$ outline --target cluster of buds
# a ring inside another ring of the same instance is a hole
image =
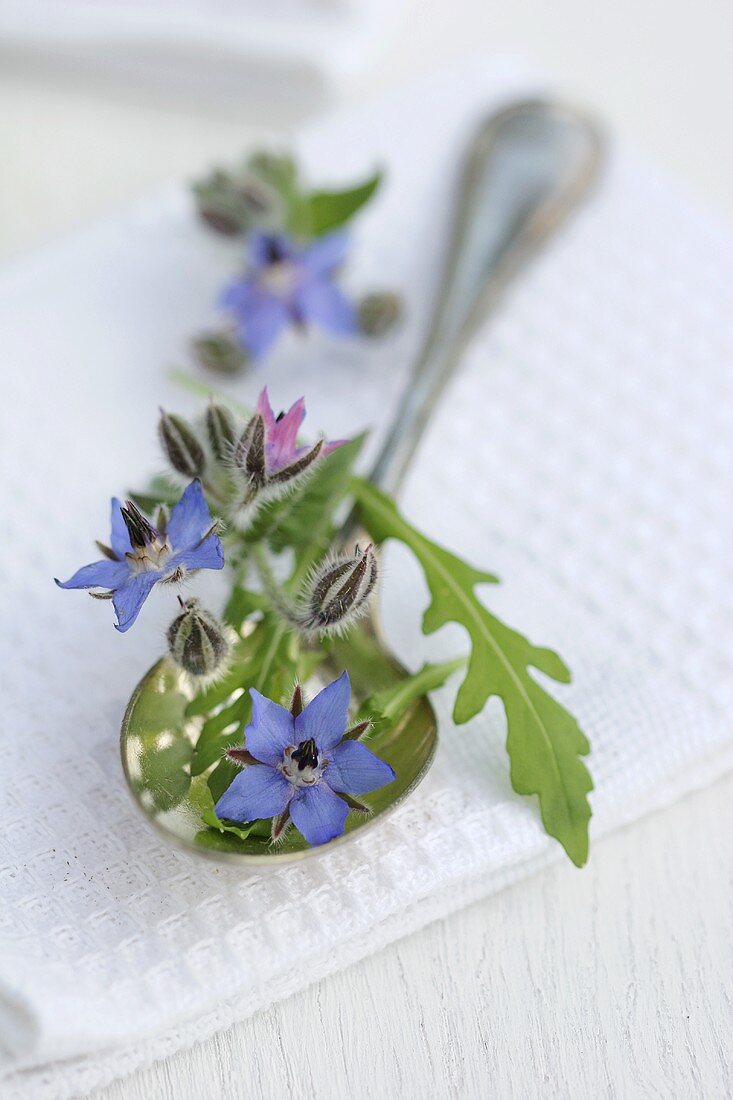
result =
[[[194,425],[178,414],[173,414],[161,409],[158,430],[161,447],[173,471],[185,479],[196,478],[200,480],[210,502],[216,505],[216,509],[223,517],[227,512],[227,505],[231,492],[229,464],[237,434],[237,427],[234,416],[226,406],[216,402],[211,402],[201,422]]]
[[[282,224],[285,214],[282,193],[289,176],[295,172],[293,162],[288,156],[269,153],[259,153],[253,155],[241,165],[232,169],[215,168],[207,177],[193,184],[193,192],[199,215],[210,228],[225,236],[235,236],[257,228],[272,228]]]
[[[179,597],[181,612],[170,625],[167,632],[168,647],[170,655],[177,665],[195,679],[207,681],[220,675],[226,668],[230,647],[221,623],[210,613],[201,607],[197,599],[191,598],[184,601]]]
[[[287,411],[275,416],[269,402],[267,391],[263,390],[254,413],[242,429],[226,406],[216,402],[210,404],[200,425],[194,426],[182,417],[161,410],[159,437],[164,452],[174,471],[186,478],[199,478],[211,499],[217,502],[219,510],[239,526],[247,526],[257,505],[292,491],[309,473],[319,458],[331,452],[340,442],[328,443],[321,437],[312,445],[299,445],[296,436],[306,413],[302,398]]]

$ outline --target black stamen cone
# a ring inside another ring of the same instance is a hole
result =
[[[279,241],[276,237],[270,237],[266,243],[266,263],[271,264],[279,263],[285,258],[285,254]]]
[[[311,738],[300,743],[298,747],[292,754],[292,759],[297,761],[299,771],[303,771],[307,767],[316,767],[318,763],[318,750],[314,739]]]
[[[121,513],[129,534],[131,543],[133,547],[140,549],[154,542],[159,533],[155,529],[132,501],[128,500],[125,507],[121,508]]]

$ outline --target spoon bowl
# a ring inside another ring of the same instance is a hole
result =
[[[152,824],[166,839],[215,859],[250,864],[286,862],[316,853],[295,829],[288,830],[276,847],[270,842],[270,822],[259,823],[245,838],[204,824],[201,813],[213,803],[207,781],[215,764],[202,774],[192,778],[190,768],[194,746],[201,730],[202,718],[186,714],[195,693],[187,676],[166,656],[150,669],[132,695],[123,722],[121,747],[124,772],[133,796]],[[396,780],[368,796],[372,815],[350,813],[344,835],[329,842],[328,847],[345,841],[397,806],[420,783],[430,767],[437,747],[437,721],[427,695],[411,702],[397,721],[369,736],[368,747],[394,768]],[[354,703],[358,706],[370,693],[387,688],[406,677],[407,672],[387,651],[375,630],[360,632],[357,649],[345,641],[337,643],[319,670],[319,680],[305,685],[312,695],[349,666]]]

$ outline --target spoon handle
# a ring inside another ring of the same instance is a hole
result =
[[[503,290],[579,204],[587,197],[598,177],[603,158],[603,140],[593,121],[575,110],[548,101],[534,100],[513,104],[483,121],[471,142],[459,191],[455,216],[431,324],[389,432],[371,472],[369,480],[392,494],[398,489],[441,392],[458,365],[465,343],[489,314]]]

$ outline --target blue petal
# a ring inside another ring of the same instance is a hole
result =
[[[326,687],[309,703],[295,720],[296,739],[298,743],[312,737],[321,752],[328,752],[340,741],[346,728],[350,695],[350,683],[347,671]]]
[[[222,309],[237,314],[245,314],[259,293],[256,281],[251,278],[236,278],[229,281],[222,289],[217,300],[217,305]]]
[[[294,297],[294,304],[298,313],[306,323],[313,323],[337,335],[345,336],[354,334],[357,330],[356,312],[353,305],[335,285],[320,278],[304,283],[299,289]]]
[[[161,571],[145,572],[132,576],[114,592],[113,604],[117,617],[116,629],[122,632],[127,631],[134,623],[147,597],[157,581],[162,577]]]
[[[117,588],[125,582],[130,576],[129,565],[125,562],[117,562],[106,559],[81,567],[67,582],[61,582],[56,578],[56,584],[62,589],[77,589],[100,588],[112,590]]]
[[[251,821],[271,817],[282,812],[291,798],[294,788],[281,773],[265,765],[249,765],[237,776],[215,805],[218,818],[241,822]]]
[[[262,695],[258,690],[251,688],[250,693],[252,701],[252,721],[245,731],[245,741],[247,750],[260,761],[273,766],[280,762],[285,748],[296,743],[293,717],[288,710]]]
[[[212,525],[212,518],[199,480],[197,478],[189,484],[177,504],[173,507],[167,527],[167,536],[172,549],[177,556],[183,551],[195,548]]]
[[[304,253],[302,260],[303,265],[314,275],[327,275],[343,264],[347,256],[349,239],[348,234],[342,230],[337,230],[313,242]]]
[[[115,554],[120,560],[124,560],[125,554],[133,551],[130,540],[129,533],[121,512],[121,502],[116,498],[112,498],[111,505],[111,547]]]
[[[175,555],[170,561],[166,572],[172,572],[178,564],[183,564],[188,570],[201,569],[222,569],[224,564],[224,554],[221,542],[217,535],[210,535],[204,542],[192,549],[184,551]]]
[[[285,303],[275,296],[266,292],[260,292],[240,318],[240,325],[238,329],[238,337],[246,347],[253,359],[261,358],[271,347],[289,320],[289,313]]]
[[[395,773],[391,766],[380,759],[363,744],[357,741],[351,740],[342,742],[333,749],[329,764],[324,774],[325,781],[335,790],[356,795],[368,793],[391,782],[396,778]]]
[[[311,787],[300,788],[290,803],[291,816],[294,824],[310,845],[321,845],[342,834],[349,811],[347,804],[335,794],[325,782],[320,782]]]

